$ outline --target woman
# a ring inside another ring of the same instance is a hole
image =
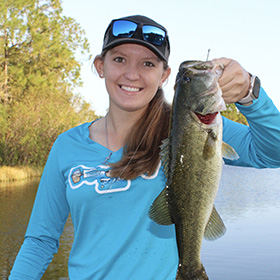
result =
[[[69,213],[73,221],[75,236],[69,259],[69,279],[154,279],[175,279],[178,262],[178,256],[174,226],[159,226],[148,218],[149,207],[165,185],[166,178],[160,165],[159,148],[161,141],[167,137],[170,107],[165,101],[161,87],[171,73],[168,64],[170,48],[166,29],[151,19],[141,16],[132,16],[112,21],[105,33],[102,54],[95,58],[94,65],[100,77],[104,78],[110,101],[108,113],[104,118],[74,128],[60,135],[53,146],[43,173],[29,224],[23,245],[16,260],[9,279],[40,279],[58,248],[58,241]],[[280,149],[279,145],[280,131],[280,114],[262,88],[258,88],[257,81],[235,61],[223,58],[216,60],[225,66],[224,72],[219,82],[226,103],[239,102],[238,108],[247,117],[250,127],[235,123],[224,118],[224,140],[236,150],[240,158],[230,164],[260,168],[280,166]]]

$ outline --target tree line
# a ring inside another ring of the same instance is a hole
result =
[[[83,29],[74,19],[62,15],[61,0],[6,0],[0,2],[0,139],[0,165],[44,165],[53,142],[60,133],[82,122],[96,118],[95,113],[84,99],[75,93],[75,89],[82,85],[80,74],[82,60],[90,59],[88,42]],[[82,54],[80,61],[76,57],[77,53]]]
[[[75,89],[82,85],[80,74],[82,61],[91,59],[88,41],[82,28],[73,18],[62,15],[61,0],[6,0],[0,2],[0,133],[0,165],[14,166],[19,165],[44,165],[52,145],[55,140],[60,133],[83,122],[97,118],[89,103],[75,93]],[[236,121],[246,123],[246,119],[236,110],[235,106],[228,105],[228,109],[222,114]],[[77,53],[82,59],[76,59]]]
[[[227,104],[226,106],[226,110],[222,111],[221,114],[227,118],[239,123],[243,124],[248,125],[248,124],[247,120],[245,116],[241,114],[234,104]]]

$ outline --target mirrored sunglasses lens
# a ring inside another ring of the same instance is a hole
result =
[[[159,45],[159,46],[163,44],[165,40],[166,35],[165,31],[157,27],[148,25],[146,25],[142,27],[144,40],[151,43],[155,45]]]
[[[137,28],[137,24],[136,23],[124,20],[118,20],[113,23],[113,27],[112,32],[114,36],[122,38],[122,37],[125,38],[132,37],[132,36]]]

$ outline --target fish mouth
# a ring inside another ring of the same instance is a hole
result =
[[[218,114],[218,112],[210,113],[209,113],[205,115],[200,114],[196,112],[193,112],[197,117],[200,122],[206,125],[210,125],[211,124],[215,121],[216,117]]]

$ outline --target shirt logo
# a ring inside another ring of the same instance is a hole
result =
[[[129,189],[131,185],[131,180],[125,180],[118,178],[114,178],[107,176],[110,169],[110,167],[105,165],[100,165],[96,167],[89,167],[82,165],[78,165],[70,170],[68,178],[69,186],[70,184],[71,189],[75,189],[79,188],[84,185],[93,186],[96,192],[100,194],[116,192],[125,191]]]
[[[108,176],[109,174],[110,167],[106,165],[99,165],[96,167],[88,167],[84,165],[79,165],[72,168],[69,173],[68,180],[71,189],[77,189],[85,185],[94,187],[96,192],[100,194],[110,193],[117,192],[125,191],[129,189],[131,185],[131,180],[124,180],[119,178],[115,178]],[[140,176],[143,178],[148,180],[156,178],[158,176],[160,165],[159,166],[154,174],[150,176],[144,174]]]

